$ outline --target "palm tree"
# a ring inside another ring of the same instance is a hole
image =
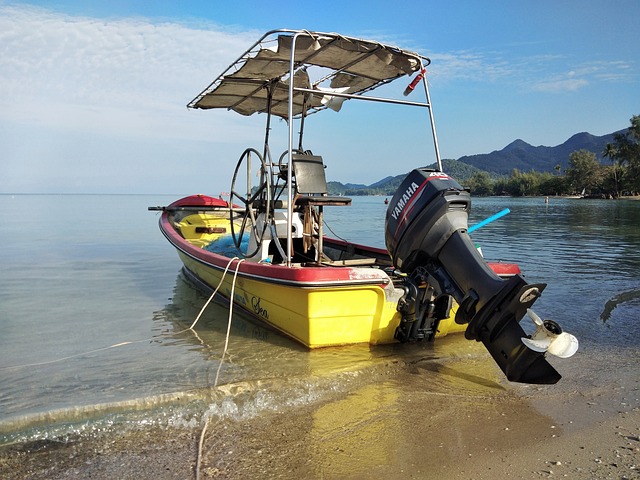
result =
[[[614,144],[608,143],[605,148],[603,153],[603,157],[611,159],[612,164],[615,189],[615,199],[619,198],[618,171],[618,150]]]

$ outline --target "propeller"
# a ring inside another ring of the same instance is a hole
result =
[[[579,344],[578,340],[575,336],[563,331],[557,323],[551,320],[542,320],[532,309],[527,309],[527,314],[536,326],[536,331],[529,337],[522,337],[522,342],[530,349],[537,352],[545,352],[561,358],[568,358],[575,354],[578,349]]]

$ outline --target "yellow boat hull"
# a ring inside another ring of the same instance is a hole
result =
[[[228,207],[211,211],[164,213],[160,221],[161,230],[177,250],[188,275],[209,290],[219,289],[219,293],[260,321],[267,324],[309,348],[316,348],[352,344],[383,344],[396,342],[394,336],[402,316],[397,310],[398,301],[404,293],[402,289],[394,287],[393,282],[382,269],[363,266],[333,266],[311,267],[298,265],[287,268],[236,259],[224,253],[208,251],[206,247],[225,236],[229,237],[230,227]],[[440,321],[436,337],[465,330],[465,326],[455,324],[455,306],[450,317]],[[199,196],[191,198],[207,198]]]
[[[375,285],[328,287],[300,287],[281,285],[267,281],[241,277],[237,277],[234,288],[233,281],[233,268],[229,269],[223,280],[223,273],[204,264],[179,251],[180,258],[189,272],[212,288],[222,283],[220,291],[228,300],[233,295],[233,302],[255,317],[310,348],[362,343],[377,344],[393,343],[395,331],[401,321],[401,314],[396,310],[400,292],[388,292],[393,286],[382,287]],[[456,309],[452,309],[452,316],[441,321],[436,336],[443,336],[449,333],[464,331],[465,326],[456,324],[453,320]]]

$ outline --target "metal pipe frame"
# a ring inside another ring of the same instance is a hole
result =
[[[375,97],[334,92],[324,91],[316,89],[310,89],[299,87],[294,87],[293,91],[300,92],[306,92],[318,95],[337,97],[384,103],[395,104],[409,106],[424,107],[429,108],[430,106],[429,102],[416,102],[394,99],[379,97]]]
[[[241,61],[249,57],[254,49],[271,37],[277,34],[293,34],[289,70],[289,92],[287,118],[288,122],[288,157],[289,167],[287,171],[287,242],[286,263],[287,267],[291,267],[293,241],[292,236],[293,209],[292,170],[292,162],[294,134],[293,121],[294,121],[293,108],[294,92],[309,93],[317,95],[321,94],[343,98],[409,106],[424,107],[428,109],[438,169],[442,172],[442,164],[432,108],[426,73],[422,80],[427,102],[416,102],[386,98],[333,92],[324,92],[312,89],[294,87],[294,75],[296,68],[295,55],[297,38],[301,36],[312,36],[311,32],[304,30],[276,29],[266,33],[248,49],[217,78],[193,100],[188,104],[190,108],[201,98],[213,89],[217,82],[221,80],[228,71],[238,67]],[[424,69],[424,59],[429,65],[430,59],[415,54],[420,63],[420,70]],[[336,34],[327,34],[320,32],[314,32],[320,35],[336,37]],[[268,136],[265,140],[265,148],[268,148]]]

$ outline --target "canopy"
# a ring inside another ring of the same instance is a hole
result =
[[[359,95],[405,75],[410,75],[422,69],[429,60],[417,54],[379,43],[340,35],[305,31],[277,30],[266,34],[224,72],[208,87],[189,103],[187,107],[200,109],[225,108],[246,115],[268,111],[271,97],[271,114],[287,119],[291,60],[293,53],[294,73],[293,117],[305,112],[309,113],[328,107],[338,110],[341,102],[332,102],[337,94]],[[309,68],[320,67],[321,77],[311,82],[309,74]],[[295,38],[295,51],[291,51]]]

